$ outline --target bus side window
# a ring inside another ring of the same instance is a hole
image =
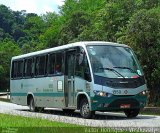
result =
[[[55,74],[63,74],[63,53],[56,53],[56,57],[55,70]]]
[[[45,56],[41,56],[39,60],[39,75],[45,76],[43,75],[45,75],[45,71],[46,57]]]
[[[55,54],[50,54],[49,56],[49,60],[48,65],[49,63],[48,68],[48,73],[51,74],[55,74]]]
[[[36,57],[35,66],[35,75],[37,76],[39,73],[39,57]]]
[[[31,71],[31,76],[34,77],[35,73],[35,62],[36,58],[32,58]]]
[[[12,79],[16,78],[17,74],[17,63],[18,62],[14,61],[12,63],[12,71],[11,78],[14,78]]]
[[[24,76],[27,77],[31,77],[32,75],[32,59],[30,58],[31,59],[26,59],[25,62],[24,68],[25,66],[24,71]]]
[[[77,54],[76,59],[76,64],[75,75],[80,77],[83,78],[84,78],[84,71],[83,68],[84,70],[83,63],[83,56],[82,58],[80,54]]]
[[[87,56],[85,56],[84,61],[84,79],[90,82],[91,82],[91,75],[89,66],[87,58]]]
[[[23,76],[23,68],[24,64],[23,66],[23,60],[19,61],[17,63],[17,76],[18,78],[22,78]]]
[[[46,58],[46,56],[40,56],[36,58],[36,70],[35,68],[36,72],[36,76],[44,76],[45,74]]]

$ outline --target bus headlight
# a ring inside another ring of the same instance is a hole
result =
[[[148,95],[148,91],[146,90],[141,92],[138,94],[142,96],[147,96]]]
[[[105,97],[111,97],[112,95],[112,94],[101,91],[94,91],[96,90],[93,91],[95,95]]]
[[[102,96],[106,97],[104,96],[106,96],[106,93],[102,91],[93,91],[95,95]]]

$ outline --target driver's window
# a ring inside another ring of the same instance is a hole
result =
[[[78,48],[76,56],[76,64],[75,75],[84,79],[88,81],[91,81],[90,71],[87,58],[86,54],[83,48]]]

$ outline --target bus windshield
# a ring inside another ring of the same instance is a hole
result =
[[[110,78],[137,78],[143,75],[142,69],[141,68],[138,63],[137,59],[135,55],[131,49],[127,47],[118,46],[104,45],[95,45],[91,46],[91,45],[86,47],[90,58],[93,74],[95,75]]]

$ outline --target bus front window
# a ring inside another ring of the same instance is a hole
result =
[[[135,56],[133,52],[130,48],[126,47],[117,46],[105,45],[94,45],[92,46],[87,46],[87,48],[89,55],[91,63],[92,68],[94,75],[101,76],[109,78],[131,78],[138,77],[143,75],[142,71]]]

